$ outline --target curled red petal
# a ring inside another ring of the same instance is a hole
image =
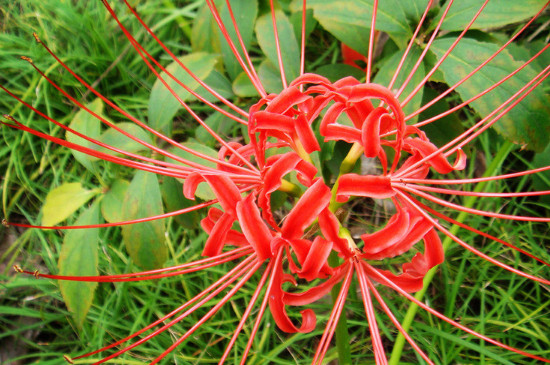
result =
[[[364,152],[366,157],[376,157],[379,153],[381,148],[380,139],[380,135],[381,119],[383,115],[388,115],[386,109],[382,107],[378,107],[368,114],[362,127],[361,134],[361,141],[364,148]]]
[[[320,236],[316,237],[311,245],[306,257],[302,264],[302,268],[299,274],[299,276],[309,281],[319,278],[325,278],[330,272],[327,262],[327,260],[332,250],[332,243],[323,239]]]
[[[397,193],[392,189],[391,180],[389,176],[361,175],[351,173],[343,175],[338,179],[337,200],[339,202],[346,202],[350,196],[356,196],[369,197],[377,199],[381,199],[393,197]]]
[[[327,294],[332,288],[336,284],[342,279],[346,271],[349,266],[349,262],[345,261],[347,262],[337,268],[335,268],[333,273],[329,279],[320,284],[305,291],[306,292],[294,293],[284,292],[283,298],[283,302],[288,305],[298,306],[310,304],[317,301]]]
[[[244,235],[258,256],[258,260],[262,261],[272,256],[270,247],[271,241],[273,237],[271,232],[261,218],[259,208],[253,203],[254,195],[249,195],[248,197],[238,203],[236,209],[237,217]]]
[[[235,217],[228,213],[224,213],[215,223],[205,244],[203,251],[203,256],[211,257],[219,255],[222,251],[223,248],[226,243],[226,238],[229,231],[232,225],[235,220]]]
[[[399,209],[397,213],[392,216],[386,226],[374,233],[360,235],[364,243],[363,252],[369,254],[375,254],[401,241],[410,230],[409,212],[404,209]]]
[[[331,195],[330,189],[324,184],[323,180],[319,178],[315,181],[313,185],[307,189],[303,196],[299,200],[294,207],[286,217],[283,226],[281,230],[284,237],[289,240],[299,238],[303,235],[304,230],[317,219],[318,215],[327,207],[330,201]]]
[[[284,90],[272,100],[266,108],[266,111],[277,114],[284,114],[294,105],[302,103],[311,98],[311,96],[305,94],[300,91],[296,86],[292,86],[287,88]]]
[[[282,265],[280,264],[274,268],[273,274],[273,284],[269,293],[269,304],[272,315],[278,327],[283,331],[289,333],[294,333],[298,332],[303,333],[311,332],[315,327],[316,321],[316,317],[314,313],[311,309],[307,309],[300,312],[302,315],[302,323],[300,327],[296,327],[289,318],[285,308],[285,304],[283,300],[284,292],[282,289],[283,277]]]

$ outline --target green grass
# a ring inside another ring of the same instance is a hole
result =
[[[14,264],[55,273],[64,232],[32,230],[0,227],[3,244],[0,256],[0,343],[14,344],[18,353],[7,354],[7,348],[0,344],[0,360],[10,363],[59,364],[64,354],[75,355],[96,349],[142,328],[198,293],[224,272],[223,268],[153,282],[100,284],[82,329],[76,328],[55,282],[16,274],[10,268]],[[71,3],[54,0],[2,1],[0,5],[0,82],[24,100],[59,121],[69,123],[77,110],[18,56],[30,56],[36,65],[72,94],[89,102],[93,99],[80,84],[61,69],[32,38],[34,31],[68,64],[109,98],[141,119],[145,119],[150,91],[155,79],[129,45],[105,9],[96,1]],[[494,266],[452,243],[425,296],[426,303],[473,329],[505,343],[550,358],[550,300],[549,289]],[[64,182],[80,182],[91,189],[116,176],[131,177],[131,170],[107,165],[97,177],[75,161],[69,150],[3,126],[0,147],[0,172],[3,216],[15,221],[40,222],[41,207],[47,193]],[[436,364],[535,364],[531,360],[486,343],[436,319],[421,310],[413,323],[411,335]],[[213,319],[209,321],[188,341],[164,360],[164,364],[216,364],[255,287],[247,284]],[[323,326],[310,334],[290,335],[278,331],[268,313],[263,320],[250,357],[250,364],[302,364],[312,356]],[[188,52],[190,29],[199,1],[191,2],[179,11],[180,5],[167,0],[139,6],[140,12],[176,54]],[[468,215],[464,221],[469,225],[515,244],[549,262],[550,226],[484,218]],[[353,285],[346,305],[353,364],[372,363],[371,341],[360,296]],[[119,227],[100,230],[99,268],[102,274],[126,273],[139,270],[126,255]],[[168,219],[170,257],[166,266],[199,258],[205,236],[199,229],[184,229],[173,219]],[[200,318],[203,310],[179,323],[171,330],[112,362],[116,364],[141,364],[157,356]],[[495,257],[529,273],[550,278],[549,268],[511,252],[499,244],[460,229],[458,236]],[[535,198],[507,199],[475,199],[474,208],[513,214],[548,216],[550,206]],[[57,137],[65,136],[61,129],[46,122],[2,93],[0,104],[2,111],[33,127]],[[336,61],[339,43],[319,27],[314,32],[324,43],[310,42],[307,64],[317,66]],[[505,143],[493,132],[484,134],[469,154],[478,157],[477,165],[490,165],[492,157]],[[532,156],[529,152],[514,150],[496,174],[527,169]],[[153,55],[163,55],[158,45],[148,37],[128,13],[121,11],[123,21],[138,37]],[[387,288],[379,288],[399,320],[403,319],[409,303]],[[523,178],[512,185],[490,183],[486,191],[522,191],[531,188],[531,178]],[[380,313],[380,329],[385,338],[386,352],[390,352],[397,333],[386,316]],[[237,363],[250,333],[249,325],[240,337],[228,363]],[[321,323],[329,316],[331,306],[328,300],[312,305]],[[401,364],[418,364],[422,359],[406,344]],[[177,116],[179,137],[187,137],[184,114]],[[336,349],[330,348],[326,361],[337,359]],[[111,119],[123,121],[120,115],[109,110]],[[460,177],[476,174],[472,167]],[[93,358],[75,363],[90,364]],[[205,115],[204,107],[194,106]],[[249,100],[239,100],[244,106]]]

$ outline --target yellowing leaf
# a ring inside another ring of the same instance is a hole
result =
[[[99,190],[90,190],[83,188],[82,183],[75,182],[77,183],[66,183],[50,191],[47,196],[43,208],[42,225],[47,226],[53,226],[63,221],[99,192]]]
[[[59,275],[74,276],[94,276],[98,275],[97,265],[98,265],[98,247],[99,238],[97,229],[77,229],[68,231],[64,239],[58,263],[59,271]],[[84,320],[92,304],[97,283],[91,282],[59,281],[60,290],[68,309],[69,309],[78,328],[81,328]],[[96,203],[82,213],[76,221],[76,225],[90,225],[99,223],[99,204]]]

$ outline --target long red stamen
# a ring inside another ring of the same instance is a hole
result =
[[[272,273],[273,259],[269,263],[257,285],[257,287],[253,294],[247,307],[240,320],[238,325],[235,330],[232,337],[227,345],[225,350],[218,364],[223,364],[227,358],[236,341],[238,336],[244,325],[246,321],[250,315],[267,279]],[[268,298],[268,291],[265,292],[264,299]],[[249,337],[254,338],[255,333]],[[247,356],[243,356],[242,359],[245,360]],[[262,317],[258,314],[258,319]]]
[[[368,287],[369,282],[359,263],[354,261],[354,264],[357,274],[363,299],[363,302],[371,335],[371,340],[375,357],[376,364],[387,365],[387,360],[378,327],[369,288]]]
[[[248,119],[248,113],[229,101],[199,78],[188,68],[183,63],[156,35],[148,25],[142,19],[134,8],[129,4],[127,0],[123,0],[128,8],[143,27],[155,40],[172,59],[187,73],[197,82],[209,92],[224,104],[239,114]],[[221,110],[206,100],[204,100],[205,103],[232,119],[241,122],[241,120],[236,120],[234,115],[228,114],[222,108]],[[179,84],[184,87],[177,79],[173,79]],[[106,1],[102,0],[107,7],[109,5]],[[197,96],[202,102],[202,97]]]
[[[122,24],[112,9],[105,0],[103,2],[119,26],[145,63],[158,79],[173,96],[183,107],[199,124],[202,127],[218,142],[229,150],[253,171],[258,172],[257,168],[239,153],[235,150],[209,126],[191,109],[160,74],[150,63],[147,59],[148,58],[154,61],[160,69],[168,74],[173,80],[178,80],[161,65],[142,47]],[[240,121],[245,125],[249,123],[244,121]],[[182,85],[184,84],[178,81],[178,84]]]
[[[181,275],[202,270],[216,266],[242,257],[250,254],[254,251],[249,247],[242,247],[237,249],[212,257],[171,267],[141,272],[113,275],[89,276],[71,276],[43,274],[37,271],[29,271],[21,269],[18,265],[14,266],[14,270],[18,272],[35,276],[37,278],[42,278],[67,281],[88,282],[128,282],[150,280]]]
[[[338,295],[335,301],[324,331],[311,364],[321,364],[324,358],[336,329],[340,317],[344,308],[345,301],[351,284],[351,280],[354,272],[352,263],[348,263],[348,268],[345,277]]]
[[[13,226],[26,228],[49,229],[79,229],[98,228],[102,228],[126,225],[146,222],[159,219],[163,219],[197,210],[209,206],[213,205],[219,202],[218,199],[214,199],[207,202],[201,203],[194,206],[175,211],[154,216],[119,222],[97,224],[93,225],[69,226],[41,226],[26,224],[14,223],[3,220],[2,224],[9,226]],[[238,190],[242,193],[254,189],[256,186],[251,186]]]
[[[119,345],[141,334],[159,324],[190,306],[194,306],[187,310],[185,312],[153,332],[134,343],[94,363],[94,365],[103,363],[128,351],[145,342],[168,329],[201,307],[229,286],[235,281],[251,270],[258,263],[255,259],[255,255],[251,255],[215,283],[186,303],[162,318],[147,326],[135,333],[125,338],[103,348],[74,358],[77,359],[88,357],[107,350]],[[200,302],[199,299],[206,295]]]
[[[287,82],[283,63],[281,50],[278,32],[277,24],[273,0],[270,0],[270,4],[272,21],[274,34],[275,44],[276,48],[280,74],[282,79],[283,89],[286,89],[288,86]]]
[[[419,32],[428,13],[432,6],[434,0],[430,0],[428,3],[424,12],[406,49],[398,65],[388,86],[388,89],[392,89],[394,85],[408,55],[412,46],[415,42]]]
[[[370,83],[371,77],[371,71],[373,60],[373,52],[375,39],[374,35],[375,31],[376,20],[378,8],[378,0],[374,0],[373,6],[373,10],[371,22],[371,26],[369,38],[368,54],[367,58],[366,77],[366,83]]]
[[[502,46],[490,57],[477,67],[473,70],[465,77],[447,90],[442,93],[426,104],[405,118],[405,122],[413,118],[422,112],[430,107],[453,91],[481,69],[486,65],[492,60],[503,50],[519,36],[523,31],[529,27],[534,20],[539,16],[550,3],[548,1],[541,9],[538,13],[533,16],[520,30],[516,33]]]
[[[236,58],[238,62],[241,66],[256,89],[262,98],[266,98],[267,94],[257,75],[253,74],[248,68],[245,64],[240,54],[236,48],[234,43],[229,35],[221,18],[217,9],[215,2],[211,0],[206,0],[207,4],[209,7],[214,18],[214,19],[232,51]]]
[[[159,356],[150,363],[152,365],[156,364],[162,360],[166,355],[172,351],[190,336],[203,324],[219,310],[222,306],[226,304],[237,291],[241,289],[244,284],[255,274],[258,269],[262,266],[263,262],[256,261],[254,265],[250,267],[250,268],[243,277],[211,310],[198,321],[182,336],[176,341],[167,349]]]
[[[507,265],[485,254],[471,246],[456,236],[446,229],[422,209],[417,205],[413,199],[409,197],[405,194],[398,192],[399,195],[409,202],[416,208],[418,212],[431,222],[434,226],[436,228],[464,248],[482,258],[506,270],[523,277],[539,282],[543,284],[550,285],[550,280],[545,279],[541,278],[531,275]]]
[[[362,263],[365,269],[367,274],[384,284],[392,288],[412,302],[416,304],[428,312],[448,323],[478,338],[507,350],[511,351],[530,358],[548,363],[550,363],[550,360],[526,352],[510,346],[483,335],[469,328],[464,326],[440,313],[422,302],[418,300],[395,284],[385,276],[366,263]]]
[[[104,96],[80,77],[70,68],[56,55],[51,51],[49,47],[36,37],[36,38],[39,43],[56,61],[85,87],[94,94],[110,106],[130,120],[157,137],[176,147],[203,159],[216,163],[227,165],[232,168],[242,170],[247,173],[253,173],[255,172],[238,166],[229,164],[224,161],[218,160],[212,157],[198,152],[183,145],[155,130],[131,115]],[[182,160],[182,158],[175,155],[170,157],[178,161]],[[172,155],[161,149],[158,152],[164,155]],[[185,164],[191,165],[189,162]]]
[[[410,81],[421,64],[425,56],[439,32],[439,30],[454,0],[449,0],[449,1],[443,14],[431,36],[423,51],[415,64],[407,77],[400,88],[395,95],[396,98],[398,98],[407,86]]]
[[[490,0],[485,0],[482,5],[468,24],[464,28],[462,32],[456,38],[449,48],[437,62],[422,80],[401,103],[402,107],[404,107],[418,92],[424,85],[427,81],[438,69],[441,64],[448,56],[464,36],[479,16],[489,1]]]
[[[413,199],[417,205],[423,209],[439,218],[443,219],[452,224],[457,225],[463,228],[492,240],[498,242],[535,260],[547,266],[550,266],[550,263],[545,261],[538,257],[514,245],[499,238],[486,233],[462,223],[455,220],[429,207],[415,199]]]
[[[374,295],[382,308],[399,331],[405,338],[411,346],[429,365],[435,365],[416,343],[410,336],[403,328],[399,322],[395,317],[391,311],[391,310],[386,304],[382,297],[376,289],[376,288],[367,277],[367,285]]]
[[[544,81],[550,74],[550,65],[539,73],[528,83],[514,94],[505,102],[503,104],[473,126],[451,141],[442,147],[401,171],[393,176],[396,178],[403,176],[426,162],[440,153],[448,149],[444,154],[446,157],[465,145],[482,133],[496,122],[510,110],[522,101],[530,92]],[[501,112],[490,121],[488,120],[499,112]],[[456,143],[458,144],[450,149],[450,146]],[[505,106],[510,103],[512,103],[509,106]],[[517,96],[517,100],[513,101],[516,98]]]
[[[483,91],[469,99],[437,115],[430,118],[414,124],[417,128],[431,123],[455,112],[470,104],[472,102],[482,97],[488,93],[495,89],[518,73],[526,67],[550,47],[550,45],[547,45],[522,65],[515,70],[511,73],[489,87]],[[406,121],[418,114],[418,111],[411,114],[410,116],[405,118]]]

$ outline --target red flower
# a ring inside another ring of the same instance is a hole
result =
[[[430,270],[443,262],[445,249],[440,234],[499,267],[548,286],[549,280],[527,273],[487,255],[454,234],[440,220],[457,225],[548,264],[516,246],[450,217],[433,207],[437,205],[470,214],[517,221],[550,222],[549,218],[529,217],[484,211],[461,205],[435,195],[469,195],[479,197],[515,197],[550,194],[546,191],[522,193],[475,193],[436,187],[445,184],[466,184],[525,176],[550,169],[546,167],[517,173],[465,180],[439,177],[467,168],[467,154],[461,149],[493,125],[549,76],[549,66],[519,88],[502,104],[442,147],[436,146],[421,128],[475,101],[516,74],[523,66],[468,100],[436,116],[414,123],[412,119],[459,87],[494,58],[528,26],[544,9],[488,59],[433,100],[411,112],[405,112],[405,108],[445,61],[487,5],[486,0],[461,33],[408,95],[403,94],[436,38],[453,1],[448,1],[416,62],[398,89],[394,87],[433,3],[429,2],[387,86],[372,82],[373,50],[378,1],[374,0],[364,83],[350,76],[334,82],[320,75],[304,72],[306,1],[303,2],[301,75],[287,83],[274,8],[270,1],[278,64],[283,90],[277,94],[267,94],[236,25],[232,30],[223,22],[215,2],[206,0],[215,22],[260,98],[247,112],[227,100],[192,73],[157,37],[145,24],[134,9],[124,0],[130,11],[158,43],[193,79],[234,112],[230,113],[185,85],[145,50],[122,23],[107,2],[102,1],[144,62],[185,109],[220,145],[217,158],[194,150],[156,131],[103,96],[74,72],[35,35],[36,40],[73,76],[92,93],[133,122],[165,142],[201,159],[183,158],[124,131],[84,105],[60,87],[27,58],[41,75],[72,102],[105,124],[154,152],[178,162],[173,163],[124,151],[78,132],[49,117],[2,86],[3,90],[45,119],[91,143],[119,154],[123,157],[54,137],[22,124],[9,115],[5,124],[97,158],[138,169],[184,180],[184,196],[194,200],[199,184],[206,183],[217,198],[176,212],[126,222],[55,228],[94,228],[143,222],[209,207],[200,224],[209,237],[204,244],[203,255],[208,258],[169,268],[122,275],[94,276],[67,276],[40,274],[15,267],[17,271],[57,280],[111,282],[148,280],[193,272],[232,262],[235,266],[201,293],[152,324],[117,342],[75,358],[79,359],[124,346],[96,363],[102,363],[134,348],[166,330],[221,295],[204,316],[151,363],[155,364],[188,338],[255,276],[259,276],[257,287],[220,360],[224,362],[260,297],[261,303],[242,358],[245,362],[267,304],[278,328],[285,332],[311,332],[316,326],[316,315],[310,307],[302,310],[301,324],[294,324],[286,310],[315,303],[337,284],[341,286],[312,363],[322,363],[344,307],[353,276],[357,276],[377,364],[387,364],[385,348],[379,332],[373,296],[398,330],[425,361],[433,363],[398,321],[382,298],[375,283],[392,289],[444,321],[497,346],[545,362],[549,360],[494,340],[462,325],[431,308],[409,294],[422,290]],[[226,141],[213,131],[170,85],[172,81],[212,108],[247,128],[249,143]],[[361,227],[361,232],[352,234],[337,211],[347,203],[360,201],[363,207],[383,198],[394,211],[382,229],[374,230]],[[348,155],[341,161],[335,181],[323,176],[326,161],[319,158],[331,141],[349,144]],[[287,192],[292,207],[281,215],[273,209],[275,191]],[[360,159],[377,162],[380,172],[364,172],[357,166]],[[345,47],[345,62],[358,58]],[[149,331],[153,331],[132,344],[126,342]],[[234,26],[236,21],[228,1],[227,8]],[[524,65],[527,65],[547,49],[547,45]],[[339,263],[329,265],[330,255]],[[286,288],[286,283],[292,283],[297,289]],[[234,30],[239,44],[231,39]],[[17,226],[36,227],[31,225],[10,223]],[[395,258],[400,266],[386,260]]]

